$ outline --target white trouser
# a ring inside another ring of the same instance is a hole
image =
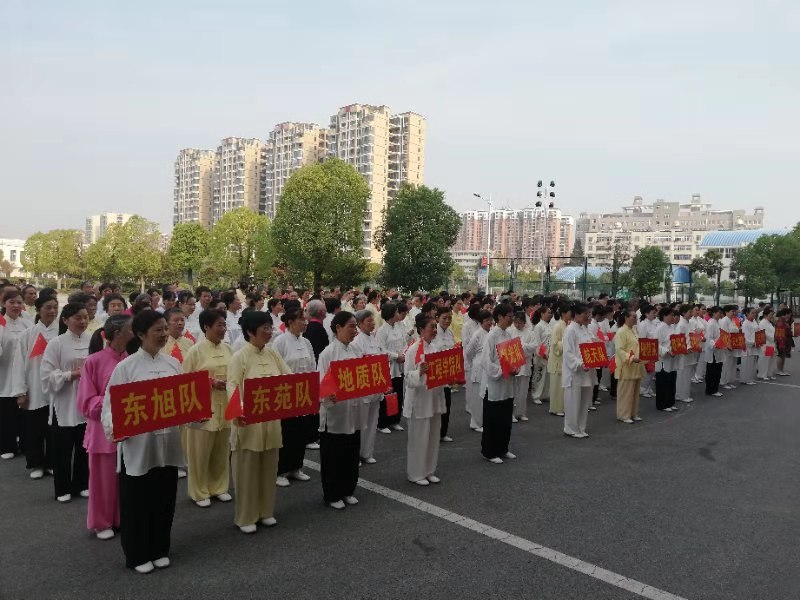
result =
[[[776,356],[768,357],[762,355],[758,357],[758,372],[757,376],[762,379],[768,378],[773,376],[777,369],[777,360]]]
[[[758,355],[749,355],[742,358],[742,361],[740,367],[740,381],[744,383],[755,381],[757,362],[758,364]]]
[[[482,398],[480,398],[479,393],[480,383],[470,383],[471,391],[471,419],[470,426],[472,429],[483,428],[483,405]]]
[[[736,357],[727,351],[723,359],[723,364],[720,385],[729,385],[735,383],[736,365]]]
[[[640,394],[646,394],[644,393],[654,394],[654,380],[655,372],[645,372],[640,385]]]
[[[429,418],[413,418],[407,419],[407,476],[409,481],[416,482],[434,474],[437,468],[440,440],[441,414],[436,414]]]
[[[363,423],[360,434],[360,453],[362,458],[374,458],[374,451],[380,405],[380,401],[374,401],[363,407]]]
[[[523,416],[527,417],[527,412],[528,396],[531,379],[531,375],[515,376],[514,414],[515,417]]]
[[[707,361],[701,356],[697,364],[695,372],[695,377],[698,379],[704,379],[705,377]]]
[[[676,387],[676,400],[688,400],[691,396],[691,380],[696,368],[694,364],[688,364],[681,367],[678,372]]]
[[[592,399],[593,386],[587,386],[573,385],[564,388],[564,402],[565,406],[564,433],[571,435],[579,433],[586,433],[586,428],[588,417],[588,412]]]

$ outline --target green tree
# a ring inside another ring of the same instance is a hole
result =
[[[753,299],[765,296],[778,288],[778,278],[775,273],[771,257],[774,251],[775,236],[763,236],[747,246],[736,251],[730,269],[738,275],[738,291],[744,295],[747,305]]]
[[[51,271],[56,273],[59,279],[84,277],[85,271],[85,260],[83,248],[83,233],[78,230],[57,229],[47,233],[52,249],[53,262]]]
[[[689,269],[692,274],[697,273],[703,273],[710,278],[714,278],[716,282],[715,304],[719,304],[720,300],[721,286],[721,275],[723,267],[722,256],[720,252],[713,250],[708,250],[703,256],[695,258],[689,265]]]
[[[22,266],[27,272],[31,273],[35,276],[41,276],[51,272],[51,268],[53,264],[52,248],[49,243],[47,234],[42,232],[36,232],[26,239],[21,259]]]
[[[126,223],[109,225],[104,236],[91,245],[86,253],[86,264],[88,272],[94,277],[104,280],[122,280],[131,282],[138,281],[140,289],[144,290],[146,281],[152,281],[160,277],[163,270],[163,259],[160,247],[160,234],[156,223],[147,220],[135,214]]]
[[[210,249],[211,236],[208,230],[199,223],[183,223],[175,225],[165,258],[165,267],[177,275],[186,275],[189,286],[193,286],[194,276],[199,270]]]
[[[582,242],[579,238],[575,242],[573,249],[571,253],[571,257],[567,264],[570,266],[582,266],[584,263],[584,259],[585,255]]]
[[[251,276],[262,279],[268,276],[275,261],[275,257],[271,240],[269,219],[264,215],[259,215],[250,208],[242,207],[226,213],[213,227],[211,233],[211,259],[215,265],[212,270],[206,267],[205,274],[213,270],[219,278],[226,278],[230,281],[235,281],[242,287],[246,287]]]
[[[4,251],[0,248],[0,272],[7,278],[11,277],[11,274],[15,268],[13,264],[9,261],[5,259],[4,255]]]
[[[631,260],[631,256],[628,250],[629,246],[621,240],[617,240],[610,249],[612,252],[612,262],[610,274],[611,292],[611,297],[616,297],[619,290],[628,284],[629,276],[625,269],[630,265]]]
[[[445,202],[443,191],[425,186],[404,185],[389,203],[383,225],[379,227],[376,236],[376,248],[385,251],[384,266],[387,284],[410,290],[419,289],[434,290],[447,283],[454,263],[449,250],[456,240],[461,221],[456,211]]]
[[[363,222],[368,213],[369,188],[363,177],[350,165],[333,158],[322,163],[299,168],[290,178],[284,187],[273,224],[273,237],[277,254],[290,267],[301,272],[312,272],[314,288],[321,286],[324,275],[341,268],[342,262],[349,260],[356,264],[358,259],[363,258]]]
[[[798,224],[791,233],[781,236],[774,236],[773,243],[773,252],[771,256],[771,263],[778,280],[778,284],[782,289],[795,290],[800,289],[800,224]]]
[[[650,246],[639,250],[632,260],[630,270],[627,275],[628,285],[636,298],[650,298],[660,293],[665,280],[665,275],[670,265],[668,257],[659,247]]]

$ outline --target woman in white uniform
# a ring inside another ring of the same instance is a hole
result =
[[[509,329],[513,337],[519,337],[522,345],[525,362],[514,379],[514,410],[512,422],[528,421],[527,412],[528,397],[530,390],[532,372],[531,363],[535,354],[534,327],[527,327],[527,320],[524,311],[517,311],[514,316],[514,326]]]
[[[759,328],[756,318],[758,311],[756,307],[745,308],[745,319],[742,324],[742,331],[744,335],[746,344],[746,354],[741,358],[740,373],[740,380],[743,384],[748,386],[755,385],[756,372],[759,350],[755,345],[755,335]]]
[[[592,338],[587,327],[589,319],[589,308],[583,304],[576,304],[571,307],[572,319],[563,336],[563,343],[562,386],[564,390],[565,415],[564,424],[564,434],[576,438],[585,438],[589,436],[586,430],[589,409],[591,405],[594,386],[597,385],[597,370],[585,367],[580,349],[580,344],[594,342],[596,338]]]
[[[373,464],[377,462],[374,456],[376,434],[381,402],[384,395],[379,393],[364,398],[363,416],[364,420],[361,426],[360,452],[362,463]],[[358,326],[358,332],[352,344],[365,356],[385,354],[380,345],[375,334],[375,323],[373,313],[368,310],[362,310],[355,315]]]
[[[22,438],[22,412],[18,405],[12,382],[12,370],[18,342],[23,333],[33,326],[33,320],[23,316],[24,304],[22,294],[15,288],[6,288],[3,294],[0,310],[0,457],[4,460],[13,459],[19,451],[18,438]]]
[[[777,353],[775,345],[775,341],[774,310],[770,307],[766,307],[763,312],[762,318],[759,323],[759,329],[765,331],[766,344],[759,349],[758,368],[757,376],[760,380],[765,381],[776,380],[775,374],[777,370]],[[771,348],[772,356],[767,356],[767,347]]]
[[[532,380],[532,396],[534,404],[542,404],[542,401],[550,397],[550,387],[548,367],[548,358],[550,350],[552,335],[552,323],[553,312],[550,306],[543,306],[536,310],[538,321],[533,328],[533,340],[534,346]],[[539,351],[543,346],[544,354]]]
[[[465,362],[469,360],[470,366],[468,385],[470,392],[469,400],[470,404],[470,429],[476,432],[483,433],[483,399],[480,392],[481,382],[484,375],[484,367],[481,359],[485,346],[487,336],[494,323],[491,312],[484,310],[479,310],[476,315],[479,325],[471,334],[468,344],[465,348]]]

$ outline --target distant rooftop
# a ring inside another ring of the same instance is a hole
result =
[[[711,231],[705,234],[700,244],[699,248],[736,248],[744,246],[754,242],[760,237],[768,235],[785,235],[789,233],[790,229],[756,229],[752,230],[745,230]]]

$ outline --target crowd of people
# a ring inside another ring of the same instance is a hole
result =
[[[414,294],[404,298],[397,290],[279,290],[214,292],[205,286],[183,291],[172,285],[122,297],[116,284],[87,282],[60,307],[56,290],[0,283],[0,459],[9,460],[24,454],[31,480],[53,475],[53,498],[60,503],[87,498],[87,528],[103,541],[120,535],[127,566],[142,574],[167,567],[179,477],[188,475],[187,494],[197,507],[208,508],[214,501],[235,503],[234,524],[246,535],[275,524],[276,489],[312,478],[302,470],[307,451],[319,451],[323,502],[337,511],[358,504],[355,492],[361,466],[374,464],[379,436],[407,432],[406,476],[412,484],[423,486],[441,483],[437,464],[441,445],[454,441],[450,423],[454,392],[463,387],[471,431],[480,434],[480,452],[485,460],[498,465],[516,458],[510,448],[513,424],[528,422],[529,404],[546,404],[566,437],[588,439],[588,414],[597,410],[603,392],[616,402],[616,420],[629,425],[639,422],[640,398],[655,398],[656,409],[671,413],[700,393],[716,398],[740,384],[748,386],[785,376],[794,341],[792,310],[765,304],[749,307],[627,302],[602,296],[582,304],[557,296]],[[225,419],[226,408],[246,379],[316,371],[322,381],[333,361],[385,354],[392,382],[386,392],[340,402],[333,393],[321,398],[319,412],[274,422],[248,423],[241,417]],[[197,371],[208,371],[212,389],[212,418],[115,441],[109,387]],[[455,348],[463,351],[464,379],[428,390],[426,355]],[[522,366],[504,373],[496,345],[519,337],[525,360]],[[609,362],[597,368],[585,365],[582,344],[602,342]],[[656,340],[657,356],[649,361],[640,357],[640,339]],[[726,333],[744,333],[745,348],[734,350]],[[686,353],[676,353],[673,337],[684,336]]]

